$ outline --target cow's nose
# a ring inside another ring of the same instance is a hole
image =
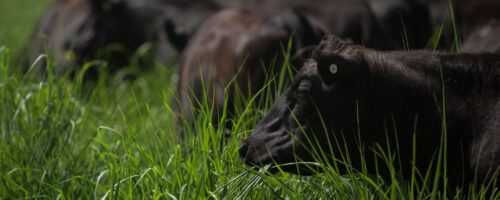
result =
[[[247,140],[243,141],[239,149],[239,154],[242,159],[245,160],[246,155],[248,150],[248,143],[245,141]]]

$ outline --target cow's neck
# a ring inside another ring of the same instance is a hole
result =
[[[493,92],[498,94],[498,75],[500,71],[498,67],[499,62],[496,62],[493,55],[485,55],[481,56],[477,55],[459,54],[441,54],[424,51],[418,51],[406,52],[402,51],[388,52],[376,52],[372,51],[366,55],[366,59],[373,75],[380,77],[389,84],[398,84],[399,89],[414,91],[420,93],[441,94],[443,83],[444,83],[446,95],[455,95],[465,99],[475,96],[485,95],[483,91]]]
[[[490,103],[486,101],[494,101],[500,93],[499,86],[500,62],[496,61],[495,55],[442,54],[423,51],[402,52],[379,52],[371,51],[364,55],[372,75],[374,90],[380,101],[385,101],[387,105],[395,110],[402,112],[424,114],[423,111],[437,117],[436,112],[441,113],[443,106],[446,106],[448,123],[460,124],[454,127],[467,129],[472,127],[470,119],[479,119],[488,117]],[[471,132],[475,130],[470,129],[460,131]],[[442,99],[447,99],[443,105]]]

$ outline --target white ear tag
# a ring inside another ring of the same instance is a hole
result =
[[[336,74],[338,70],[338,68],[336,64],[331,64],[329,67],[330,73],[332,74]]]

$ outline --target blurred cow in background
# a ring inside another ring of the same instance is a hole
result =
[[[409,0],[315,0],[266,0],[240,1],[234,0],[234,2],[252,7],[273,11],[289,8],[295,9],[298,13],[315,19],[321,23],[327,28],[328,32],[351,39],[355,43],[378,49],[424,48],[431,33],[431,28],[427,6],[417,1]]]
[[[481,53],[485,52],[494,53],[500,53],[500,19],[492,19],[487,22],[475,28],[469,33],[464,42],[462,48],[462,52],[475,53]]]
[[[437,43],[436,48],[448,51],[456,49],[457,43],[460,44],[463,40],[462,52],[474,53],[489,52],[491,53],[500,51],[500,41],[497,39],[500,34],[499,19],[500,21],[500,1],[490,0],[418,0],[422,3],[428,6],[434,34],[430,39]],[[457,38],[458,42],[455,41]]]
[[[289,39],[293,38],[292,54],[303,48],[316,44],[321,39],[323,32],[321,27],[304,16],[289,9],[278,12],[268,12],[260,10],[241,8],[233,8],[221,11],[208,20],[191,40],[182,55],[179,73],[180,79],[178,89],[179,105],[175,108],[178,114],[188,121],[192,120],[196,112],[192,106],[198,107],[199,103],[204,105],[206,99],[209,108],[214,107],[212,122],[216,127],[227,97],[229,113],[233,108],[233,93],[237,88],[245,97],[250,97],[263,87],[266,77],[266,72],[277,74],[281,69],[284,57],[283,52],[287,45]],[[235,83],[230,85],[231,80],[236,76]],[[228,94],[225,94],[225,89],[229,85]],[[274,66],[270,66],[273,61],[276,61]]]
[[[487,52],[492,53],[500,53],[500,1],[494,0],[457,0],[458,7],[460,18],[463,24],[465,38],[462,48],[462,52],[477,53]]]
[[[55,70],[60,74],[73,70],[74,65],[82,65],[85,60],[96,59],[104,59],[108,61],[111,68],[122,66],[127,64],[130,56],[135,50],[150,37],[145,29],[151,24],[145,24],[141,17],[149,18],[150,11],[131,7],[128,3],[121,1],[87,0],[59,0],[52,4],[39,22],[28,46],[30,52],[31,62],[41,54],[46,53],[46,48],[59,67]],[[45,71],[44,65],[38,70]]]
[[[131,57],[141,45],[147,42],[152,44],[151,48],[163,64],[171,64],[178,58],[176,51],[181,51],[187,42],[189,35],[193,33],[195,28],[213,12],[217,7],[203,1],[189,1],[189,3],[179,1],[155,0],[56,0],[48,9],[39,22],[27,48],[31,63],[40,55],[48,51],[56,62],[58,67],[56,71],[61,74],[73,71],[76,66],[81,66],[85,61],[99,59],[107,61],[109,70],[115,70],[127,65]],[[189,31],[183,31],[187,25]],[[38,69],[44,71],[44,66]]]

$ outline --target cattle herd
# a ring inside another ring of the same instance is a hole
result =
[[[109,72],[130,64],[130,56],[147,43],[157,62],[168,65],[179,62],[177,93],[177,99],[173,101],[176,118],[191,122],[199,109],[199,102],[208,96],[207,103],[214,107],[212,124],[217,125],[227,100],[229,117],[233,111],[233,93],[237,88],[247,98],[256,94],[266,83],[266,75],[279,73],[284,62],[290,62],[295,79],[240,147],[239,152],[245,163],[255,167],[270,164],[283,165],[282,170],[307,175],[314,167],[304,164],[285,165],[299,161],[315,161],[310,149],[323,149],[331,163],[338,162],[333,157],[349,152],[351,164],[339,163],[341,169],[349,167],[360,169],[365,165],[372,171],[379,161],[373,156],[366,156],[378,145],[398,150],[403,174],[408,173],[413,165],[424,170],[436,155],[442,142],[443,132],[447,133],[447,151],[448,173],[458,175],[449,182],[470,181],[474,177],[482,181],[496,176],[500,166],[500,2],[495,0],[225,0],[55,0],[39,21],[23,55],[32,62],[41,54],[48,52],[57,63],[57,73],[64,74],[78,71],[87,60],[106,59]],[[444,53],[421,50],[427,48],[460,50],[460,53]],[[292,51],[289,60],[284,59],[283,51]],[[44,73],[42,68],[37,68],[38,73]],[[361,156],[365,157],[365,163],[360,162]]]

